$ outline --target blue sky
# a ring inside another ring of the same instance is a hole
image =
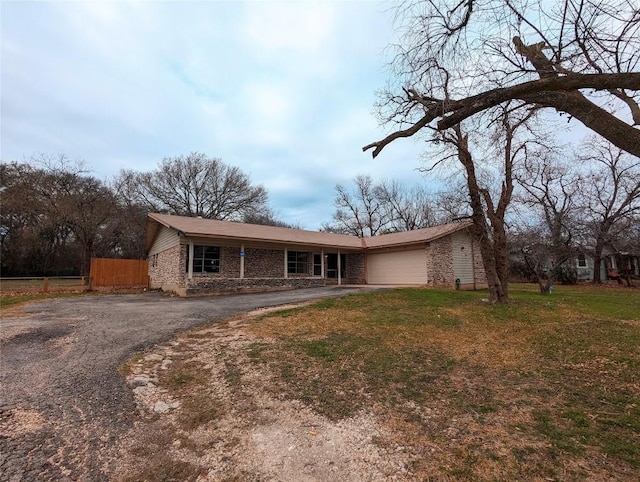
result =
[[[163,158],[199,151],[239,167],[269,191],[271,205],[281,219],[313,230],[331,219],[335,183],[348,184],[356,174],[369,174],[376,180],[395,178],[407,183],[426,182],[416,170],[423,145],[410,139],[392,144],[375,161],[360,148],[386,134],[372,114],[376,90],[384,87],[387,78],[385,48],[393,38],[391,3],[343,1],[297,2],[19,2],[1,1],[2,61],[1,161],[22,161],[40,153],[57,154],[83,159],[94,175],[106,181],[122,168],[149,171]]]

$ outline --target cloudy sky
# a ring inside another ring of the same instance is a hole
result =
[[[422,145],[409,139],[388,147],[375,161],[360,148],[385,134],[372,114],[376,90],[384,86],[387,78],[385,48],[393,38],[391,4],[371,1],[137,2],[53,2],[1,1],[1,62],[1,161],[21,161],[38,154],[61,154],[82,159],[95,176],[107,181],[122,168],[151,171],[162,158],[200,151],[239,167],[269,190],[271,205],[281,219],[313,230],[331,219],[335,183],[348,184],[356,174],[369,174],[376,180],[394,178],[409,183],[424,182],[416,171]]]

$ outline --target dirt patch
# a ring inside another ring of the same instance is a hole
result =
[[[125,466],[138,469],[118,472],[123,480],[442,480],[637,480],[638,458],[638,334],[634,324],[586,317],[572,310],[572,304],[529,301],[491,308],[469,297],[464,303],[449,293],[404,291],[320,302],[311,307],[303,305],[253,312],[247,316],[183,334],[130,362],[125,370],[143,416],[138,433],[122,445],[122,453],[130,455]]]
[[[15,409],[13,410],[4,410],[0,412],[0,436],[13,438],[28,433],[39,431],[45,424],[44,417],[38,412],[30,410]]]
[[[182,468],[181,480],[275,480],[288,481],[311,480],[402,480],[407,471],[405,457],[393,443],[384,443],[386,435],[370,412],[362,411],[351,417],[334,423],[298,401],[280,397],[270,389],[273,376],[267,365],[257,366],[246,357],[254,343],[265,341],[248,333],[247,322],[266,311],[259,310],[242,318],[214,327],[189,332],[170,343],[158,346],[127,368],[127,380],[134,392],[138,406],[144,419],[138,429],[143,430],[142,423],[153,432],[173,435],[165,444],[151,444],[135,435],[123,443],[122,454],[130,454],[127,462],[123,462],[117,477],[124,480],[154,479],[165,470],[167,460]],[[160,450],[165,463],[158,464]],[[125,467],[140,467],[134,473]]]

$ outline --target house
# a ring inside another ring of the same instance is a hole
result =
[[[636,255],[628,252],[621,252],[617,251],[610,246],[606,246],[603,250],[599,268],[600,272],[600,280],[604,281],[608,279],[613,279],[619,281],[623,278],[640,279],[640,255]],[[582,281],[589,282],[593,280],[595,268],[595,262],[593,258],[587,254],[583,253],[579,253],[576,259],[577,280]]]
[[[359,238],[354,236],[172,215],[150,213],[147,219],[146,248],[149,258],[150,287],[176,292],[182,296],[198,294],[243,291],[259,291],[324,286],[330,284],[382,284],[456,287],[456,279],[460,287],[467,290],[486,286],[486,280],[478,246],[472,239],[469,222],[459,222],[407,232],[389,234],[368,238]]]

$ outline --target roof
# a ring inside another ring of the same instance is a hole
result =
[[[365,242],[367,248],[378,248],[414,244],[432,241],[463,229],[470,227],[472,223],[468,221],[463,222],[457,222],[409,231],[379,235],[374,237],[366,238]]]
[[[387,234],[369,238],[359,238],[355,236],[297,229],[225,221],[154,213],[149,213],[147,219],[146,250],[150,249],[161,225],[175,230],[187,237],[210,238],[298,245],[339,248],[353,250],[389,247],[427,242],[468,227],[471,222],[459,222],[406,232]]]

